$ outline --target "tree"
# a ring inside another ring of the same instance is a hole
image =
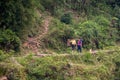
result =
[[[25,27],[29,25],[32,21],[34,17],[34,13],[33,13],[35,8],[35,4],[34,0],[26,0],[28,1],[24,0],[4,0],[6,1],[2,0],[0,2],[0,14],[1,12],[0,17],[0,27],[6,29],[10,29],[16,32],[18,32],[24,28]]]

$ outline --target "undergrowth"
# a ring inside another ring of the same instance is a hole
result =
[[[80,53],[74,52],[71,54],[65,54],[67,55],[62,54],[54,55],[53,53],[53,56],[47,56],[43,57],[35,56],[31,54],[25,57],[14,57],[18,64],[15,64],[14,61],[11,63],[12,58],[9,58],[5,60],[0,63],[1,66],[0,67],[1,72],[0,75],[4,75],[9,76],[7,77],[11,79],[9,80],[112,80],[117,79],[119,80],[119,72],[120,70],[119,65],[120,61],[119,59],[120,57],[119,50],[116,50],[113,52],[112,53],[104,52],[104,49],[102,53],[102,51],[99,52],[95,55],[93,55],[87,52],[85,53]]]

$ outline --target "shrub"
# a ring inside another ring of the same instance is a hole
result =
[[[100,39],[99,39],[101,36],[100,37],[101,31],[99,28],[99,25],[96,23],[91,21],[87,21],[83,23],[80,25],[79,31],[80,33],[79,34],[83,39],[83,41],[84,45],[82,45],[86,48],[92,48],[96,47],[99,48],[99,43],[98,46],[96,43],[95,45],[95,40],[97,44],[98,41],[100,42]]]
[[[2,50],[0,50],[0,61],[4,61],[11,57],[14,53],[14,51],[12,50],[8,52],[6,52]]]
[[[20,65],[13,64],[13,62],[11,63],[0,63],[0,76],[5,75],[7,76],[8,80],[26,80],[26,76],[24,68],[19,66]]]
[[[11,30],[7,29],[8,30],[0,30],[0,48],[6,51],[12,50],[19,51],[20,49],[20,45],[21,41],[20,40],[18,36],[17,38],[17,35],[13,32]]]
[[[109,27],[110,23],[110,21],[106,18],[102,16],[99,16],[95,17],[94,21],[100,25],[105,27],[103,28],[107,27],[105,28]]]
[[[119,80],[120,78],[120,56],[119,51],[120,53],[120,48],[116,47],[115,50],[116,51],[118,51],[114,53],[114,57],[112,54],[113,58],[112,59],[114,63],[115,67],[114,71],[115,79],[115,80]]]
[[[72,23],[72,18],[70,14],[71,13],[67,13],[62,16],[61,17],[61,22],[68,24]]]
[[[83,43],[85,44],[83,46],[86,48],[101,48],[105,46],[112,45],[113,45],[116,39],[116,29],[110,28],[109,24],[110,26],[110,21],[107,19],[103,17],[96,17],[95,20],[91,21],[87,21],[80,24],[79,30],[79,34],[78,35],[82,37],[84,39]]]
[[[69,26],[60,22],[59,20],[54,19],[52,22],[51,26],[50,24],[51,31],[49,31],[48,35],[44,37],[45,46],[50,48],[55,49],[59,51],[61,51],[65,50],[66,45],[67,41],[67,39],[68,39],[74,36],[74,29],[70,27],[72,26]]]

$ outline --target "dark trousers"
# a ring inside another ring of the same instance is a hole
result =
[[[78,52],[82,52],[82,47],[79,45],[77,45],[77,48]]]
[[[75,50],[76,45],[70,45],[72,46],[72,50]]]

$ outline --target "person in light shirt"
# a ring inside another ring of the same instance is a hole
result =
[[[77,40],[73,39],[69,42],[71,43],[72,50],[75,50],[76,46],[76,41]]]

